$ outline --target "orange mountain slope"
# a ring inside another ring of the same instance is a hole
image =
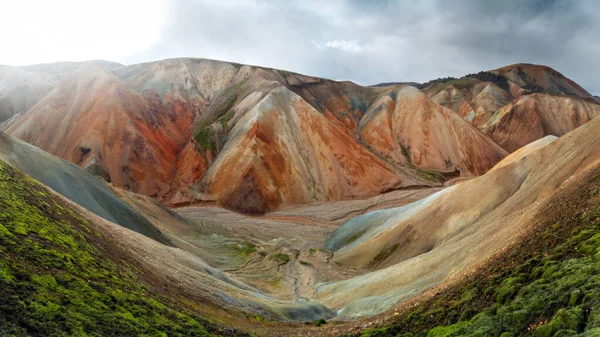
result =
[[[513,95],[493,83],[469,78],[468,95],[457,82],[450,88],[423,89],[427,95],[405,86],[363,87],[350,82],[338,82],[278,70],[203,59],[170,59],[161,61],[126,66],[98,61],[79,64],[68,63],[22,67],[50,84],[51,90],[33,106],[5,124],[7,133],[79,165],[119,187],[150,196],[170,205],[186,204],[204,201],[216,202],[238,211],[261,213],[294,204],[368,197],[393,189],[415,186],[438,186],[442,180],[457,176],[473,176],[483,174],[505,156],[511,142],[520,144],[536,137],[509,132],[507,141],[500,140],[504,133],[490,134],[504,149],[476,129],[469,121],[476,120],[475,126],[483,126],[498,110],[511,102]],[[592,118],[594,113],[579,113],[580,121],[563,128],[565,132]],[[458,110],[463,119],[446,109],[436,103]],[[445,96],[453,98],[452,107],[445,103]],[[473,102],[477,103],[476,112],[471,113]]]
[[[598,103],[591,94],[576,83],[550,67],[530,64],[515,64],[497,69],[468,75],[460,79],[435,81],[423,89],[433,101],[451,109],[488,135],[506,150],[511,151],[547,135],[560,136],[595,117]],[[500,115],[505,119],[501,126],[491,127],[498,123]],[[519,119],[518,123],[508,124],[510,119]],[[545,119],[539,116],[554,116]],[[560,105],[560,109],[552,108]]]

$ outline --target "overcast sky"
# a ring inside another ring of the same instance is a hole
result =
[[[446,76],[458,76],[520,62],[544,64],[552,67],[574,80],[594,94],[600,95],[600,0],[550,1],[497,0],[365,1],[286,0],[278,1],[254,0],[237,1],[175,0],[114,1],[110,0],[71,1],[55,0],[2,0],[0,7],[0,30],[2,34],[0,64],[20,65],[70,60],[104,59],[128,64],[174,57],[202,57],[270,67],[339,80],[350,80],[362,84],[396,81],[423,81]]]

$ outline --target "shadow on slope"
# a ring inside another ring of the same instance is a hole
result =
[[[24,171],[29,175],[69,199],[101,217],[149,237],[166,245],[171,245],[170,241],[146,219],[115,195],[102,180],[88,173],[79,167],[64,160],[58,158],[28,144],[0,132],[0,159]]]

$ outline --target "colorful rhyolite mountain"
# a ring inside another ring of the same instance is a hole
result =
[[[462,277],[473,267],[482,264],[521,240],[547,217],[545,207],[552,205],[552,196],[590,174],[597,174],[600,163],[600,138],[596,135],[600,128],[600,119],[596,119],[584,126],[559,138],[547,136],[508,156],[485,175],[447,188],[422,200],[402,207],[376,211],[352,219],[335,231],[326,242],[326,247],[334,252],[332,260],[338,264],[370,271],[352,279],[320,284],[317,289],[319,300],[327,306],[338,309],[340,314],[350,316],[368,315],[381,312],[443,282]]]
[[[591,94],[574,82],[553,69],[545,66],[526,64],[516,64],[494,70],[468,75],[460,79],[440,81],[435,81],[423,89],[433,101],[453,110],[482,131],[506,150],[511,152],[531,142],[547,135],[560,136],[587,122],[600,114],[600,106]]]
[[[433,83],[421,91],[405,85],[363,87],[350,82],[338,82],[277,70],[202,59],[171,59],[162,61],[126,66],[101,61],[31,66],[11,69],[21,86],[28,85],[29,91],[17,90],[19,96],[7,90],[3,128],[10,134],[78,165],[119,187],[156,198],[169,205],[215,202],[228,208],[248,213],[263,213],[289,205],[369,197],[394,189],[421,186],[437,186],[446,179],[481,175],[516,148],[549,134],[559,136],[596,116],[600,108],[586,91],[550,68],[538,66],[520,65],[497,69],[478,79],[467,78],[444,83]],[[529,96],[531,90],[548,92]]]
[[[271,322],[263,324],[262,319],[309,321],[337,316],[354,317],[376,314],[415,299],[427,300],[431,294],[447,294],[450,299],[440,305],[447,307],[466,299],[447,291],[467,279],[475,270],[496,265],[495,260],[532,242],[529,238],[536,233],[561,228],[562,224],[549,214],[557,212],[576,224],[583,221],[567,201],[574,197],[600,206],[598,170],[600,166],[599,138],[600,118],[558,138],[547,136],[509,155],[482,176],[444,189],[421,200],[401,207],[365,212],[368,208],[358,207],[359,215],[337,229],[316,220],[326,215],[327,204],[311,206],[309,213],[297,209],[296,216],[285,218],[284,213],[260,218],[250,216],[241,222],[222,212],[223,219],[211,218],[195,223],[163,208],[149,198],[111,188],[78,167],[13,138],[0,134],[0,206],[4,211],[1,217],[0,281],[7,301],[0,306],[0,318],[12,315],[13,321],[0,319],[0,327],[14,333],[68,331],[75,326],[88,332],[171,331],[183,329],[178,319],[167,310],[189,309],[192,315],[214,319],[220,324],[259,330],[265,336],[329,335],[315,327]],[[597,261],[591,254],[600,250],[596,226],[564,236],[541,235],[544,247],[566,250],[559,244],[572,236],[577,239],[572,262],[567,264],[568,273],[556,271],[554,257],[532,251],[519,253],[534,255],[549,271],[528,272],[518,280],[539,285],[558,278],[572,289],[579,285],[560,278],[589,273],[581,282],[594,285]],[[240,247],[221,256],[228,261],[241,256],[242,262],[222,272],[212,265],[224,265],[201,251],[195,240],[204,240],[221,250],[241,243]],[[516,306],[533,312],[486,310],[481,312],[494,315],[511,313],[539,317],[515,294],[505,295],[504,287],[491,287],[488,291],[504,306],[513,298]],[[293,246],[303,237],[290,232],[294,228],[304,230],[307,237],[315,237],[315,230],[333,231],[327,240],[317,246]],[[121,310],[136,311],[136,319],[123,326],[105,325],[107,321],[118,320],[120,313],[110,306],[116,301]],[[56,294],[94,299],[88,303],[96,310],[65,300]],[[599,222],[600,208],[581,213],[581,218]],[[51,186],[66,199],[14,169],[20,169]],[[63,312],[67,316],[54,325],[38,324]],[[293,297],[279,292],[288,276]],[[13,314],[13,308],[25,300],[35,304]],[[542,288],[537,296],[557,296],[554,288]],[[100,325],[86,323],[86,317],[105,317]],[[40,316],[36,308],[41,303],[54,309]],[[445,320],[435,316],[432,324],[452,324],[457,318]],[[510,284],[515,280],[500,274],[494,281]],[[558,301],[566,306],[576,306],[570,295]],[[561,306],[548,307],[549,316],[560,315]],[[125,298],[108,297],[104,292],[129,293]],[[73,287],[65,280],[72,280],[92,286]],[[421,330],[431,329],[431,324],[418,323],[414,328]],[[237,234],[221,225],[233,221],[232,229],[242,229]],[[347,206],[334,202],[329,214]],[[253,241],[258,237],[277,233],[273,239]],[[152,311],[170,316],[156,321]],[[265,273],[272,288],[259,281]],[[165,237],[169,239],[176,247],[160,244]],[[337,331],[328,331],[332,335],[340,334],[339,325],[332,325]],[[520,262],[511,258],[509,268]],[[521,324],[516,329],[523,332],[527,325]],[[196,207],[208,210],[220,209],[216,207]],[[395,335],[391,329],[381,336]],[[520,274],[528,267],[519,265]],[[92,259],[81,251],[92,252]],[[109,269],[99,272],[89,268]],[[252,240],[256,245],[238,239]]]
[[[274,70],[206,60],[179,59],[129,66],[95,61],[3,69],[13,77],[3,82],[4,101],[7,131],[56,155],[0,132],[0,245],[0,330],[11,335],[99,334],[244,335],[223,326],[233,326],[260,336],[356,335],[361,327],[382,326],[363,335],[392,336],[413,331],[417,335],[521,334],[534,330],[533,335],[580,334],[593,335],[600,327],[597,287],[600,217],[600,122],[597,107],[584,90],[547,67],[516,65],[451,81],[430,83],[422,90],[401,84],[366,88],[347,82],[336,82]],[[255,214],[282,208],[259,217],[201,204],[169,210],[149,196],[171,204],[214,201],[233,209]],[[322,325],[338,316],[360,320]],[[339,201],[291,207],[283,206],[335,199]],[[463,176],[453,180],[448,188],[440,187],[442,180]],[[419,186],[376,196],[385,190]],[[474,113],[464,112],[475,103],[481,108]]]

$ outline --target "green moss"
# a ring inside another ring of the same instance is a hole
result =
[[[325,319],[321,319],[315,322],[315,324],[316,327],[321,327],[321,326],[326,324],[328,323]]]
[[[579,307],[568,309],[560,309],[554,316],[549,324],[545,324],[538,327],[533,331],[533,336],[545,337],[546,336],[553,336],[561,330],[563,336],[568,334],[569,332],[576,336],[578,331],[583,331],[583,326],[585,325],[583,308]]]
[[[209,150],[213,153],[217,152],[216,151],[216,143],[215,136],[212,131],[213,130],[209,127],[203,129],[196,133],[194,137],[201,149],[205,150]]]
[[[459,336],[459,334],[458,334],[462,329],[466,323],[464,322],[461,323],[448,326],[443,326],[437,327],[429,331],[429,332],[426,337],[440,337],[455,336]]]
[[[3,260],[0,260],[0,283],[5,282],[3,283],[7,283],[10,282],[14,280],[14,276],[11,269],[9,268]]]
[[[415,168],[417,173],[424,178],[433,181],[439,181],[443,179],[443,176],[439,173],[431,170],[427,170],[419,168]]]
[[[248,93],[244,89],[248,79],[244,79],[220,90],[216,92],[213,100],[209,108],[203,114],[207,116],[207,117],[202,123],[197,126],[200,129],[205,129],[210,125],[221,119],[221,123],[225,130],[227,129],[229,120],[234,116],[235,112],[233,109],[239,98],[243,98]]]
[[[255,245],[251,243],[246,242],[242,244],[240,250],[240,254],[245,258],[249,256],[251,254],[257,251],[256,247]]]
[[[411,154],[410,151],[410,147],[406,147],[401,143],[400,142],[401,152],[405,158],[406,157],[409,164],[413,163],[412,162]]]
[[[506,278],[498,289],[495,294],[495,298],[496,302],[500,303],[504,303],[514,297],[518,291],[521,285],[520,278],[516,277]]]
[[[278,253],[274,255],[274,258],[279,261],[285,264],[286,263],[288,263],[291,259],[289,255],[287,254],[282,253]]]
[[[233,117],[235,114],[235,110],[230,110],[222,116],[220,120],[223,129],[226,133],[228,131],[229,123],[229,122]]]
[[[0,299],[0,331],[5,335],[69,336],[73,335],[118,336],[152,335],[157,336],[211,336],[206,327],[208,323],[175,307],[168,301],[146,288],[137,278],[130,267],[120,260],[118,248],[105,251],[101,243],[110,240],[93,231],[87,221],[71,211],[42,186],[0,161]],[[107,256],[115,256],[116,263]]]

